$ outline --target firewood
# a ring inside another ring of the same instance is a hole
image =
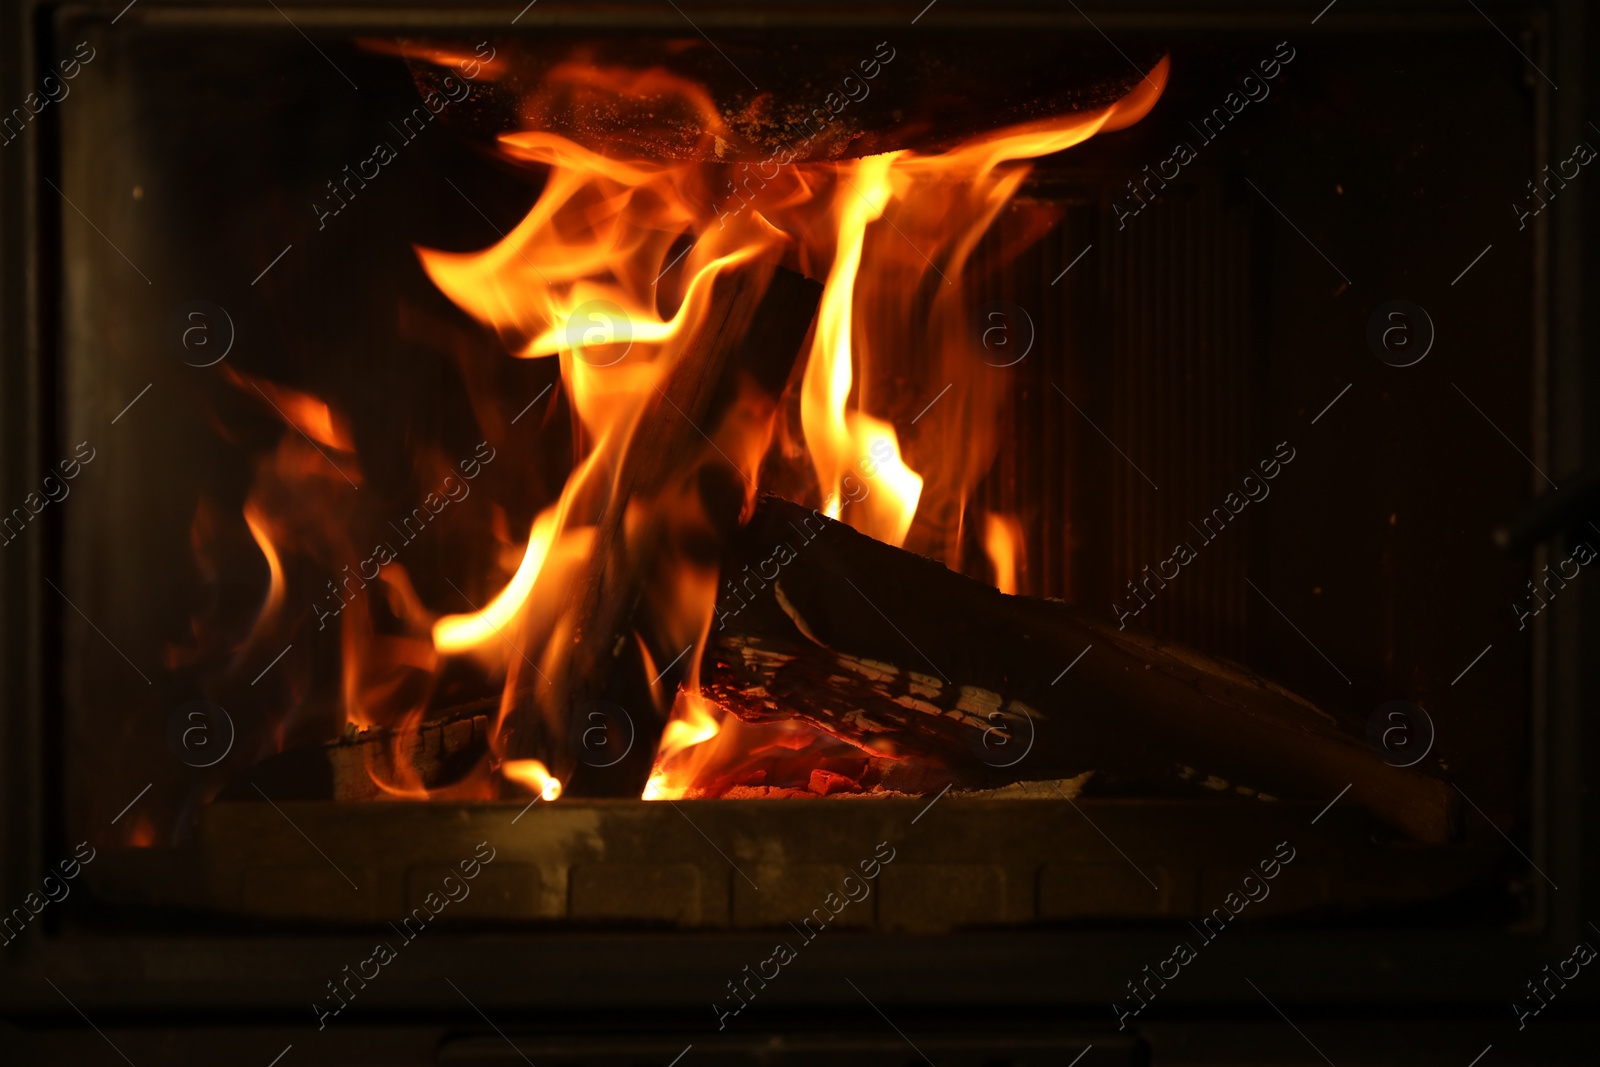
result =
[[[1457,821],[1457,803],[1447,783],[1417,768],[1392,767],[1315,705],[1246,670],[1060,602],[1007,595],[922,557],[879,542],[789,501],[764,495],[751,521],[735,534],[724,557],[725,590],[713,628],[707,689],[718,704],[751,723],[793,715],[865,750],[913,756],[945,770],[958,787],[991,787],[1008,781],[1062,779],[1092,770],[1095,788],[1156,795],[1200,791],[1270,799],[1329,800],[1350,785],[1348,800],[1418,841],[1449,840]]]

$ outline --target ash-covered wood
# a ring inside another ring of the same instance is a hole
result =
[[[1056,602],[1006,595],[932,561],[876,541],[800,506],[767,495],[724,558],[725,590],[712,631],[714,668],[706,674],[715,699],[748,722],[794,714],[853,744],[912,753],[948,769],[956,783],[971,786],[1029,779],[1060,779],[1093,770],[1095,785],[1152,796],[1195,791],[1306,801],[1330,801],[1349,785],[1345,799],[1419,840],[1441,843],[1454,832],[1457,804],[1448,784],[1417,769],[1395,769],[1312,704],[1246,670]]]

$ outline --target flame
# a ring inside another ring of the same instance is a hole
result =
[[[211,696],[233,679],[287,687],[281,717],[270,724],[264,743],[271,749],[313,743],[349,729],[394,728],[395,759],[393,773],[371,767],[378,788],[397,795],[426,796],[408,756],[433,690],[440,662],[427,633],[432,619],[403,566],[386,555],[374,555],[369,535],[358,536],[362,474],[349,424],[332,404],[302,391],[222,367],[223,378],[283,424],[275,447],[257,459],[253,482],[239,514],[244,535],[267,563],[268,585],[246,636],[236,640],[203,616],[194,620],[194,648],[168,648],[168,664],[197,672],[200,689]],[[202,573],[213,583],[221,577],[213,561],[227,550],[228,526],[216,507],[201,499],[191,532]],[[314,678],[314,657],[291,652],[292,647],[308,648],[320,640],[337,650],[337,673]],[[306,698],[320,689],[336,700]],[[276,682],[267,682],[262,669],[270,664]]]
[[[546,509],[535,521],[521,562],[508,585],[482,610],[468,614],[444,616],[432,628],[433,646],[443,654],[460,653],[480,646],[501,635],[512,622],[533,589],[554,540],[557,516],[556,509]]]
[[[538,759],[506,760],[501,766],[501,772],[508,779],[525,786],[545,801],[555,801],[562,793],[562,784]]]
[[[845,415],[853,380],[852,359],[852,306],[867,222],[880,217],[891,193],[887,174],[895,156],[885,155],[862,160],[853,167],[858,184],[843,170],[839,181],[849,183],[860,194],[857,199],[845,201],[833,266],[828,277],[803,386],[802,401],[802,422],[829,516],[839,518],[842,473],[858,459]]]
[[[720,734],[722,726],[706,700],[696,692],[681,692],[673,717],[667,723],[658,746],[655,763],[642,795],[645,800],[681,798],[694,778],[695,765],[691,761],[686,765],[674,766],[684,754],[692,751],[704,761],[711,750],[697,748]]]
[[[1022,529],[1015,517],[990,512],[985,518],[984,538],[986,551],[993,568],[995,585],[1002,593],[1015,594],[1019,591],[1019,572],[1024,546]]]
[[[269,588],[251,632],[253,636],[276,618],[283,604],[286,590],[285,576],[281,557],[267,533],[267,521],[258,504],[253,501],[246,504],[243,510],[243,517],[252,536],[267,562],[269,570]]]
[[[487,58],[481,54],[482,44],[477,51],[469,52],[464,49],[442,47],[411,41],[403,42],[372,38],[361,38],[355,42],[365,50],[425,61],[444,68],[452,68],[472,79],[493,81],[502,76],[507,66],[504,60],[496,59],[493,49]]]
[[[224,365],[223,374],[234,384],[242,388],[247,386],[259,393],[284,421],[312,441],[326,447],[349,453],[355,450],[348,424],[335,414],[327,402],[309,394],[264,380],[248,376]]]
[[[1151,110],[1165,85],[1169,65],[1165,60],[1125,99],[1101,112],[1011,127],[936,156],[897,151],[848,163],[799,165],[764,183],[752,203],[755,218],[785,232],[795,243],[803,270],[826,264],[826,285],[801,384],[801,428],[824,512],[890,544],[905,544],[930,487],[938,491],[936,514],[959,513],[993,457],[995,415],[1006,379],[983,367],[974,350],[965,272],[975,247],[1026,177],[1026,167],[1009,164],[1070,148],[1103,130],[1124,128]],[[685,692],[677,702],[644,795],[646,799],[682,797],[737,762],[739,735],[751,732],[733,719],[713,733],[717,719],[697,692]],[[907,459],[895,424],[881,411],[869,415],[870,398],[898,373],[915,372],[910,309],[920,301],[930,309],[924,335],[935,340],[937,379],[963,388],[938,408],[941,392],[922,413],[905,412],[933,447],[917,448],[917,466]],[[996,558],[997,575],[1014,592],[1021,547],[1020,528],[1011,528],[1004,562]],[[959,558],[959,523],[943,558]],[[988,542],[998,550],[1001,535],[991,534]]]
[[[893,152],[851,161],[748,165],[650,160],[651,130],[695,125],[709,150],[728,128],[706,88],[667,71],[599,65],[582,49],[544,72],[517,112],[530,124],[582,129],[582,116],[604,114],[638,130],[638,159],[597,152],[540,127],[502,135],[500,153],[544,177],[528,214],[498,241],[475,252],[414,249],[424,273],[448,300],[497,334],[510,357],[554,362],[572,427],[569,456],[513,456],[497,491],[522,496],[451,506],[477,509],[445,548],[467,585],[406,569],[422,557],[372,556],[369,530],[382,527],[379,493],[365,492],[352,427],[331,401],[221,367],[227,381],[269,407],[285,427],[274,448],[260,457],[240,530],[266,560],[270,577],[247,639],[232,643],[232,672],[260,666],[251,650],[333,627],[339,632],[338,706],[330,723],[309,652],[280,668],[289,692],[277,744],[355,726],[392,729],[391,770],[368,768],[388,796],[430,796],[407,755],[432,710],[462,696],[463,678],[501,693],[495,727],[472,789],[497,790],[500,778],[554,801],[563,784],[539,759],[506,759],[502,724],[529,698],[547,719],[564,717],[541,686],[567,659],[578,637],[573,592],[588,573],[601,524],[622,515],[622,538],[660,528],[670,549],[637,592],[644,617],[635,636],[664,723],[643,797],[660,800],[756,786],[828,793],[860,786],[862,760],[894,760],[893,752],[857,752],[796,722],[753,727],[729,716],[700,690],[700,661],[710,644],[718,576],[715,559],[685,550],[707,525],[690,468],[680,481],[620,500],[617,486],[641,419],[654,409],[708,318],[719,277],[776,262],[826,281],[817,320],[797,376],[798,413],[742,382],[718,425],[701,427],[707,464],[732,465],[746,482],[742,513],[748,517],[760,479],[775,468],[795,493],[869,536],[959,562],[966,507],[997,449],[996,412],[1011,379],[983,358],[973,308],[987,262],[977,251],[1028,175],[1028,161],[1135,122],[1153,107],[1168,76],[1165,60],[1123,100],[1101,110],[1001,129],[941,153]],[[999,588],[1016,591],[1023,539],[1014,518],[986,515],[983,537]],[[479,367],[464,377],[485,436],[506,433],[508,400],[481,385],[497,376]],[[195,514],[196,559],[210,577],[228,526],[210,505]],[[469,61],[463,50],[395,44],[400,55],[447,66]],[[228,642],[197,626],[197,650],[169,653],[169,662],[192,666]],[[1055,218],[1036,212],[1021,236],[997,252],[1003,259],[1043,233]],[[525,545],[511,545],[506,514],[532,517]],[[560,459],[566,478],[547,485],[532,460]],[[299,607],[307,573],[326,583],[309,609]],[[420,455],[419,469],[455,470],[448,457]]]
[[[126,836],[126,846],[137,848],[147,848],[154,845],[156,838],[156,832],[155,827],[148,813],[140,812],[131,821]]]
[[[863,497],[868,504],[853,523],[864,532],[892,544],[903,544],[920,498],[924,481],[901,460],[898,440],[892,425],[847,408],[853,384],[853,310],[867,224],[881,218],[892,195],[891,169],[901,152],[867,158],[839,169],[838,180],[857,195],[845,198],[832,269],[829,274],[801,392],[801,421],[818,478],[825,514],[836,519],[842,515],[844,475],[859,465],[868,470],[881,454],[888,496]]]

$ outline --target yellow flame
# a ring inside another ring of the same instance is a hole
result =
[[[848,418],[853,440],[859,449],[857,466],[867,477],[865,484],[866,495],[860,497],[860,517],[846,517],[857,529],[889,544],[903,545],[910,528],[924,487],[924,479],[902,460],[895,431],[889,423],[853,411]]]
[[[459,653],[471,650],[497,638],[512,621],[532,590],[551,548],[557,525],[558,509],[553,507],[544,511],[535,519],[523,558],[509,584],[484,608],[475,612],[441,617],[434,625],[432,632],[434,647],[441,653]]]
[[[562,794],[562,786],[559,780],[551,774],[542,762],[536,759],[507,760],[501,768],[503,774],[508,779],[522,784],[538,794],[544,801],[554,801]]]
[[[891,192],[888,176],[893,154],[870,157],[840,171],[840,181],[852,184],[860,195],[846,200],[838,230],[837,248],[818,314],[817,327],[802,386],[802,423],[829,517],[839,518],[842,474],[854,461],[851,437],[844,417],[853,381],[852,356],[852,308],[866,225],[881,216]]]
[[[886,493],[873,502],[871,490],[863,500],[873,503],[851,522],[870,535],[897,545],[904,542],[921,495],[922,479],[901,460],[895,429],[886,423],[847,408],[853,384],[853,310],[867,224],[882,217],[892,195],[891,171],[901,152],[865,158],[839,171],[839,181],[855,195],[840,192],[843,201],[836,250],[820,307],[816,332],[802,383],[801,420],[822,493],[826,515],[840,519],[844,502],[841,496],[844,475],[858,465],[874,468]]]
[[[530,342],[521,354],[526,357],[546,356],[570,348],[577,357],[587,359],[587,348],[636,343],[658,344],[676,337],[688,322],[699,321],[703,315],[702,302],[708,301],[712,282],[720,272],[752,258],[757,249],[745,248],[713,260],[697,270],[689,283],[682,303],[671,319],[662,320],[652,312],[622,308],[624,321],[612,321],[605,308],[591,306],[583,319],[574,319],[574,313],[596,302],[606,300],[613,289],[581,283],[573,287],[571,294],[555,312],[554,323]],[[598,355],[590,365],[605,367],[612,360]],[[626,328],[627,338],[625,343],[618,332]]]

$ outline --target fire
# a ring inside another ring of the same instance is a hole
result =
[[[573,591],[594,549],[637,429],[708,316],[719,277],[776,261],[826,283],[798,378],[796,411],[743,396],[720,427],[696,428],[744,480],[746,516],[768,463],[785,466],[789,484],[809,484],[806,501],[877,539],[957,562],[964,510],[996,451],[995,413],[1009,379],[980,357],[969,268],[976,248],[1027,176],[1027,161],[1135,122],[1153,107],[1168,74],[1165,61],[1132,93],[1104,110],[1000,130],[940,154],[898,151],[856,160],[743,168],[739,211],[726,210],[733,171],[726,164],[617,158],[540,129],[504,135],[501,153],[543,175],[542,191],[524,219],[495,243],[475,253],[415,249],[427,278],[461,310],[495,331],[513,358],[554,361],[573,428],[568,475],[553,498],[494,502],[496,522],[504,526],[503,508],[534,516],[524,544],[458,543],[452,547],[493,595],[468,610],[429,580],[423,597],[400,560],[368,551],[352,531],[369,518],[351,426],[328,401],[223,368],[235,387],[264,401],[286,428],[275,451],[261,462],[242,519],[268,570],[268,589],[245,645],[260,647],[333,625],[340,631],[340,725],[395,727],[396,780],[380,783],[395,796],[429,795],[401,756],[459,661],[502,692],[496,730],[479,771],[556,800],[564,783],[539,759],[508,759],[499,727],[521,700],[549,701],[548,683],[574,644]],[[749,727],[725,714],[698,691],[699,663],[708,646],[718,579],[714,563],[679,553],[646,590],[657,645],[684,649],[683,682],[671,692],[656,684],[657,712],[665,718],[644,799],[699,795],[707,781],[744,782],[736,768],[759,748],[772,766],[787,754],[827,748],[797,727]],[[710,142],[726,130],[707,90],[664,71],[602,68],[577,55],[548,71],[520,113],[610,109],[639,121],[695,122]],[[1016,591],[1023,539],[1016,519],[989,514],[982,534],[999,588]],[[670,487],[626,501],[626,532],[654,521],[681,533],[693,508]],[[293,611],[287,591],[306,572],[329,577],[327,609]],[[297,701],[278,737],[310,728],[315,712]],[[821,774],[825,793],[853,780],[844,769]],[[418,47],[404,54],[441,63],[456,52]],[[482,424],[504,425],[483,415],[502,398],[473,395]],[[652,672],[665,673],[641,633],[638,643]],[[891,756],[828,751],[841,762]],[[538,703],[548,721],[566,710]]]
[[[858,195],[843,198],[833,263],[829,273],[802,388],[801,419],[827,516],[841,518],[843,479],[859,463],[872,463],[869,443],[882,449],[893,466],[893,477],[886,477],[889,501],[880,496],[851,521],[865,532],[895,545],[903,544],[921,495],[923,480],[900,460],[898,439],[892,426],[848,407],[854,381],[853,346],[856,287],[867,226],[882,217],[893,192],[889,174],[899,153],[889,153],[839,167],[837,180]]]
[[[482,610],[469,614],[445,616],[433,624],[432,633],[433,646],[442,654],[460,653],[483,645],[502,633],[512,622],[533,589],[555,537],[557,515],[554,509],[548,509],[536,519],[520,564],[508,585]]]
[[[682,692],[673,717],[666,725],[659,744],[654,768],[642,795],[645,800],[680,798],[686,790],[685,782],[693,780],[694,760],[680,760],[687,752],[702,757],[709,755],[709,749],[702,750],[698,747],[718,736],[722,726],[705,700],[698,693]]]
[[[130,847],[139,848],[147,848],[153,846],[156,840],[156,831],[153,823],[147,813],[139,812],[131,822],[126,837],[125,844]]]
[[[994,571],[994,584],[1002,593],[1015,594],[1019,591],[1019,573],[1024,545],[1021,524],[1013,517],[990,512],[985,518],[985,548]]]
[[[276,617],[283,604],[286,588],[284,571],[281,557],[267,534],[265,519],[256,503],[252,502],[246,504],[243,510],[243,517],[269,567],[269,588],[252,632],[258,631]]]
[[[562,789],[560,781],[552,775],[541,761],[535,759],[507,760],[500,769],[506,778],[525,786],[545,801],[554,801],[561,795]]]
[[[343,452],[354,453],[354,446],[347,425],[337,417],[326,402],[313,396],[259,379],[250,379],[229,367],[223,367],[224,375],[241,387],[248,386],[260,394],[284,421],[313,442]]]

